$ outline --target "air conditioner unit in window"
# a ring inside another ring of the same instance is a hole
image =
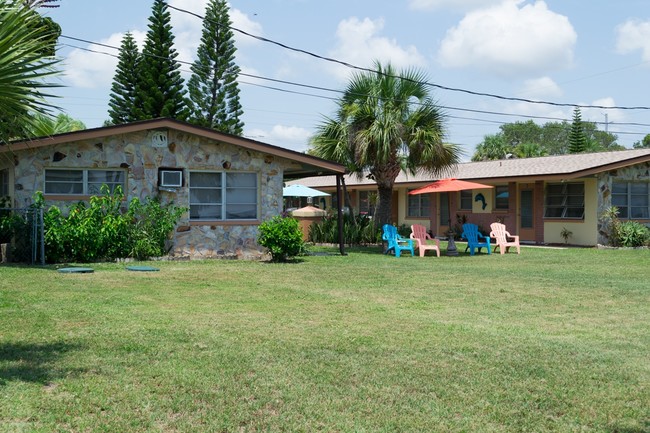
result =
[[[160,187],[169,187],[173,188],[182,187],[182,171],[178,170],[160,170]]]

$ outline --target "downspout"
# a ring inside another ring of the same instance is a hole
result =
[[[338,174],[336,175],[337,187],[337,200],[338,226],[339,248],[341,255],[346,256],[347,254],[344,249],[343,222],[342,197],[341,184],[343,181],[343,175]]]

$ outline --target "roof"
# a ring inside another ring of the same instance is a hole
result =
[[[345,173],[345,167],[340,164],[306,154],[242,137],[224,133],[211,129],[168,118],[159,118],[134,122],[126,124],[95,128],[55,135],[51,136],[11,142],[9,145],[0,146],[0,153],[14,152],[22,150],[73,142],[77,141],[99,139],[111,136],[164,128],[180,131],[201,137],[288,159],[296,163],[285,169],[285,178],[297,178],[307,176],[319,176],[325,174],[335,175]]]
[[[544,157],[461,163],[454,169],[448,172],[445,177],[453,177],[459,179],[491,183],[514,181],[525,181],[574,179],[606,171],[650,161],[650,148],[619,151],[549,156]],[[411,176],[401,172],[396,180],[396,184],[410,184],[414,185],[431,182],[438,179],[429,175],[421,174]],[[320,178],[310,178],[302,179],[296,183],[315,188],[324,188],[336,186],[336,178],[327,176]],[[344,182],[349,186],[375,186],[375,182],[364,177],[360,179],[353,175],[347,175]]]

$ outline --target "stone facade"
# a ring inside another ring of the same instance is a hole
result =
[[[275,156],[208,139],[188,133],[171,129],[143,131],[105,137],[100,140],[78,141],[17,151],[14,157],[14,206],[26,207],[32,202],[34,193],[44,189],[44,169],[49,168],[99,168],[112,169],[121,168],[126,170],[126,184],[125,193],[127,201],[134,197],[141,198],[159,196],[164,204],[173,201],[176,206],[189,207],[189,192],[186,179],[184,186],[174,191],[166,191],[158,188],[159,168],[182,169],[185,179],[189,170],[234,171],[254,172],[258,174],[258,221],[240,222],[235,221],[202,223],[189,221],[189,211],[182,218],[172,240],[171,254],[177,256],[188,256],[201,258],[224,257],[254,258],[264,256],[265,250],[257,244],[258,223],[279,214],[282,208],[283,171],[292,161]],[[62,196],[46,197],[47,204],[54,204],[64,207],[69,201],[62,201]]]
[[[607,222],[601,216],[612,206],[611,197],[612,182],[617,181],[647,181],[650,177],[650,163],[645,163],[627,167],[615,170],[599,173],[597,177],[598,189],[598,243],[604,245],[609,244]]]

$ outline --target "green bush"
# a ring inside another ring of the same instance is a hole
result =
[[[273,262],[283,262],[304,252],[305,246],[302,232],[296,219],[289,217],[277,216],[269,220],[262,222],[259,227],[259,232],[258,241],[260,245],[265,247],[269,250]]]
[[[619,212],[617,207],[613,206],[605,210],[601,217],[604,223],[611,246],[631,247],[650,246],[650,229],[636,221],[622,221],[618,218]]]
[[[618,223],[617,232],[618,242],[621,246],[628,247],[636,247],[645,246],[650,243],[650,229],[636,221],[627,221]]]
[[[101,196],[90,197],[89,203],[79,202],[69,206],[67,216],[56,206],[51,206],[44,214],[46,260],[50,262],[89,262],[130,257],[142,259],[163,255],[168,252],[165,248],[165,243],[185,209],[177,207],[171,204],[162,206],[158,199],[148,199],[142,204],[138,198],[131,199],[127,212],[122,209],[123,197],[120,187],[111,194],[107,187],[103,186]],[[38,194],[36,202],[42,204],[42,195]]]
[[[344,243],[348,245],[360,245],[381,243],[381,230],[375,227],[373,219],[364,215],[353,216],[349,214],[343,214],[343,231]],[[336,214],[330,213],[319,222],[312,224],[309,229],[308,238],[310,242],[319,243],[339,243],[338,226],[338,218]]]

